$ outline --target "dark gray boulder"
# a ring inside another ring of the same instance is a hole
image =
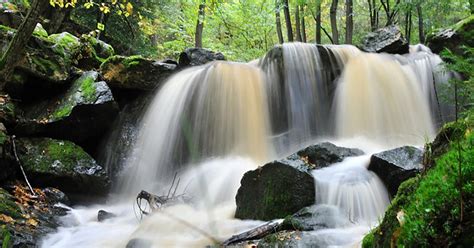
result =
[[[405,54],[409,52],[409,44],[403,36],[399,27],[395,25],[392,25],[387,27],[381,28],[373,32],[368,33],[364,39],[363,45],[361,47],[362,50],[367,52],[380,53]]]
[[[110,183],[104,169],[89,155],[81,148],[70,141],[58,140],[47,138],[21,138],[16,140],[19,158],[33,186],[48,187],[55,187],[67,193],[83,193],[101,195],[107,193]]]
[[[15,160],[10,137],[7,134],[7,132],[3,124],[0,121],[0,184],[15,177],[18,168]]]
[[[104,210],[99,210],[98,212],[98,216],[97,218],[99,222],[106,221],[104,220],[110,219],[116,217],[116,215],[112,213],[108,212]]]
[[[435,31],[427,36],[427,43],[429,48],[435,53],[439,53],[446,48],[452,51],[461,55],[463,54],[463,49],[460,48],[463,46],[474,47],[474,15],[472,15],[464,19],[448,28],[435,30]]]
[[[401,183],[408,179],[417,175],[423,168],[422,164],[423,156],[423,150],[410,146],[404,146],[372,155],[368,169],[376,173],[384,183],[392,197],[396,194]]]
[[[127,243],[126,248],[151,248],[153,246],[151,241],[145,239],[135,238],[133,239],[132,239]]]
[[[329,143],[320,143],[306,148],[286,158],[268,163],[258,169],[245,173],[241,181],[241,186],[237,192],[236,201],[237,207],[235,217],[242,219],[248,219],[269,220],[286,217],[293,214],[304,207],[314,204],[315,200],[315,185],[313,176],[310,173],[311,170],[324,167],[334,163],[342,161],[345,157],[361,155],[364,153],[357,149],[342,148]]]
[[[111,91],[105,82],[101,81],[97,82],[98,77],[98,73],[94,71],[85,72],[63,93],[52,99],[47,99],[37,103],[29,104],[23,107],[25,113],[19,120],[13,132],[20,136],[43,136],[69,140],[81,144],[85,141],[102,136],[104,131],[112,124],[112,121],[118,113],[118,107],[114,99]]]
[[[173,63],[156,61],[139,56],[132,56],[128,57],[120,56],[112,56],[103,63],[100,68],[101,74],[103,75],[109,86],[113,88],[126,89],[144,90],[146,91],[155,89],[171,75],[175,70],[177,66]]]
[[[222,53],[218,52],[214,52],[207,49],[199,48],[187,48],[185,51],[180,54],[178,63],[179,67],[193,66],[202,65],[207,63],[211,61],[220,60],[225,60],[225,56]]]

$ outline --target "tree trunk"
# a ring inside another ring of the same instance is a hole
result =
[[[294,42],[293,33],[291,22],[291,19],[289,11],[289,5],[288,0],[284,0],[284,13],[287,30],[288,41],[292,42],[293,40]]]
[[[296,32],[296,41],[302,41],[301,32],[300,23],[299,6],[297,3],[295,6],[295,16]]]
[[[376,4],[376,0],[368,0],[369,7],[369,11],[370,23],[371,31],[375,31],[378,27],[378,9]]]
[[[57,33],[63,22],[66,17],[70,12],[71,8],[57,8],[53,10],[50,19],[51,19],[47,30],[48,34],[52,34]]]
[[[338,0],[332,0],[331,6],[330,9],[330,18],[332,34],[332,39],[334,43],[335,44],[339,44],[339,36],[337,28],[337,10]]]
[[[316,37],[316,42],[317,44],[321,44],[321,1],[319,0],[317,1],[316,10],[316,33],[315,31]]]
[[[473,14],[474,14],[474,0],[469,0],[470,13]]]
[[[412,10],[410,6],[407,10],[405,17],[405,35],[408,42],[409,43],[410,43],[411,35],[411,29],[412,23],[411,19],[412,15]]]
[[[419,38],[419,42],[421,43],[425,43],[424,25],[422,9],[421,6],[421,2],[417,4],[418,23]]]
[[[199,6],[198,15],[195,33],[195,47],[202,48],[202,36],[204,24],[205,12],[205,1],[203,1]]]
[[[31,3],[30,8],[25,18],[19,27],[13,38],[10,42],[8,47],[6,51],[3,55],[0,61],[0,91],[3,91],[6,84],[10,79],[13,73],[14,69],[16,65],[21,59],[23,55],[25,46],[29,40],[32,35],[35,28],[42,13],[50,6],[48,0],[33,0]]]
[[[283,37],[281,24],[280,15],[280,5],[279,0],[275,0],[275,12],[276,24],[276,28],[278,39],[280,44],[282,44],[284,43],[284,39]]]
[[[351,0],[346,0],[346,26],[345,43],[348,44],[352,44],[353,28],[353,1]]]
[[[305,17],[304,10],[304,6],[301,6],[301,29],[302,37],[302,41],[306,43],[307,41],[306,28]]]

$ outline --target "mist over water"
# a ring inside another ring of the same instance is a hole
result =
[[[45,237],[42,247],[123,247],[133,238],[144,240],[154,247],[201,247],[212,243],[214,239],[222,241],[233,235],[258,225],[263,222],[234,219],[235,207],[235,196],[244,173],[314,142],[328,140],[340,146],[361,148],[367,155],[347,159],[323,169],[313,171],[316,187],[316,206],[325,214],[318,220],[328,228],[307,233],[312,241],[325,246],[356,246],[365,233],[380,220],[389,202],[387,191],[378,177],[367,169],[370,154],[400,145],[421,145],[433,136],[435,123],[440,120],[434,114],[444,113],[436,100],[436,86],[449,78],[439,71],[437,58],[423,47],[412,48],[413,54],[398,56],[363,53],[353,46],[323,46],[299,43],[293,43],[274,48],[261,60],[246,64],[227,62],[215,62],[183,70],[172,77],[161,87],[143,115],[139,128],[138,137],[118,178],[116,189],[107,204],[74,209],[63,219],[64,224],[57,232]],[[179,178],[178,194],[185,194],[190,201],[165,207],[140,221],[135,217],[134,198],[142,189],[163,196],[168,192],[175,172]],[[105,209],[119,216],[101,223],[96,222],[98,209]]]

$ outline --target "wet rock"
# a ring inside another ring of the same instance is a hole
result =
[[[101,222],[105,220],[110,219],[116,217],[116,215],[112,213],[108,212],[104,210],[99,210],[98,213],[98,221]]]
[[[57,188],[68,193],[77,193],[102,194],[106,193],[110,183],[104,169],[91,157],[78,146],[69,141],[56,140],[48,138],[21,138],[17,140],[19,158],[33,186],[52,187]]]
[[[404,146],[372,155],[368,169],[374,172],[379,176],[386,186],[392,197],[396,194],[401,183],[410,178],[416,176],[423,168],[422,164],[423,155],[423,151],[415,147],[408,146]]]
[[[0,188],[0,240],[4,247],[36,247],[39,242],[45,235],[54,231],[59,225],[58,217],[66,214],[66,210],[61,208],[56,207],[48,201],[47,197],[41,189],[35,189],[36,197],[32,197],[26,185],[12,185],[12,194],[4,189]]]
[[[111,88],[118,88],[142,90],[154,90],[157,86],[172,74],[176,68],[176,64],[173,64],[155,61],[138,56],[132,56],[128,57],[120,56],[113,56],[106,60],[100,67],[101,72]]]
[[[14,133],[23,136],[45,136],[54,138],[70,140],[80,144],[85,141],[90,139],[94,139],[103,135],[104,130],[108,128],[118,111],[118,107],[113,97],[112,93],[105,82],[101,81],[97,82],[99,73],[92,71],[82,73],[82,76],[75,80],[68,90],[62,94],[54,98],[31,104],[24,107],[25,113],[14,130]]]
[[[44,189],[43,188],[43,192],[47,198],[47,200],[50,204],[54,205],[55,204],[60,203],[68,205],[70,204],[70,201],[66,194],[58,189],[52,187],[48,187]]]
[[[127,243],[126,248],[151,248],[152,246],[152,242],[148,240],[137,238],[133,238],[135,239],[132,239]]]
[[[313,176],[310,173],[311,170],[324,167],[336,162],[342,161],[345,157],[352,156],[363,155],[362,151],[356,149],[342,148],[329,143],[320,143],[306,148],[286,158],[268,163],[258,169],[245,173],[241,181],[241,186],[238,191],[236,198],[237,207],[235,217],[242,219],[247,219],[270,220],[279,218],[283,218],[296,212],[304,207],[314,204],[315,200],[315,185]]]
[[[179,63],[178,63],[180,67],[193,66],[202,65],[215,60],[225,60],[225,56],[222,53],[218,52],[214,52],[207,49],[199,48],[187,48],[185,51],[180,54],[179,59]]]
[[[314,231],[322,229],[335,228],[339,228],[350,225],[348,217],[343,214],[338,207],[329,205],[311,205],[313,206],[306,207],[300,210],[296,213],[289,217],[285,218],[284,223],[283,221],[282,229],[291,230],[310,231]]]
[[[387,27],[381,28],[373,32],[368,33],[365,38],[361,49],[367,52],[385,53],[398,54],[405,54],[409,52],[409,44],[403,36],[399,27],[395,25],[392,25]]]
[[[471,16],[463,20],[448,28],[435,31],[427,36],[427,43],[429,48],[435,53],[439,53],[446,48],[454,52],[459,54],[463,54],[463,49],[462,51],[461,46],[465,46],[474,47],[474,15]]]

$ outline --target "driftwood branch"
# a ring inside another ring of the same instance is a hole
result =
[[[239,242],[257,239],[261,238],[267,235],[278,231],[283,222],[283,220],[278,220],[276,221],[270,221],[264,224],[245,232],[233,236],[227,240],[222,243],[222,246],[226,246],[234,244]]]
[[[36,194],[33,189],[27,177],[21,162],[17,154],[17,151],[15,141],[15,136],[14,134],[11,138],[12,142],[13,150],[15,158],[20,168],[24,178],[33,196],[36,196]]]

